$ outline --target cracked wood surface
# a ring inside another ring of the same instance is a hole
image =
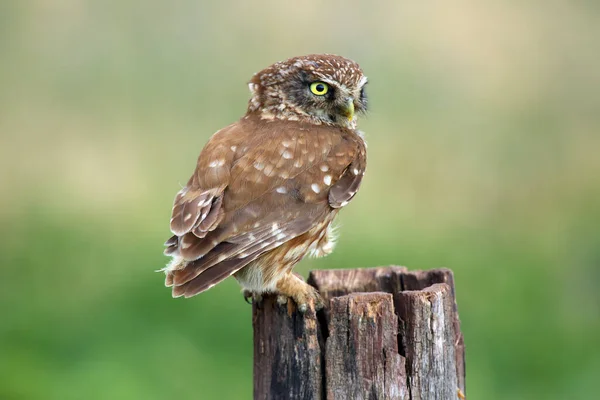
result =
[[[391,294],[376,292],[370,293],[355,293],[331,299],[331,319],[329,325],[329,337],[327,341],[325,362],[326,370],[326,394],[328,399],[409,399],[405,384],[405,361],[398,351],[398,319],[394,312],[393,299]]]
[[[322,338],[315,312],[310,309],[303,315],[297,312],[295,305],[289,300],[286,307],[278,304],[275,296],[267,296],[257,305],[253,303],[254,357],[254,399],[314,399],[318,400],[323,399],[322,358]]]
[[[343,270],[323,270],[311,272],[308,282],[319,290],[327,306],[317,314],[310,310],[305,316],[297,312],[291,301],[285,306],[278,305],[273,296],[267,296],[259,306],[253,305],[254,345],[254,399],[444,399],[462,399],[465,392],[464,345],[455,301],[453,275],[450,270],[409,271],[405,268],[392,266],[365,269]]]

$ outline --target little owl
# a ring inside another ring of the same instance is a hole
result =
[[[264,293],[276,293],[282,305],[289,297],[295,301],[300,311],[304,312],[311,306],[321,309],[323,302],[318,292],[293,273],[293,268],[305,255],[322,256],[330,253],[334,246],[332,222],[341,208],[347,205],[359,189],[366,165],[366,145],[361,134],[356,128],[356,112],[365,112],[367,103],[365,88],[367,80],[357,63],[336,55],[308,55],[279,62],[255,74],[249,84],[251,95],[246,114],[238,121],[216,132],[201,151],[195,171],[184,188],[175,197],[170,226],[173,235],[166,243],[165,253],[173,258],[165,268],[167,286],[172,288],[173,297],[190,297],[209,289],[233,274],[243,288],[244,296],[259,298]]]

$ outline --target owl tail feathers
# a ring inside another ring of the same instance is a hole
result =
[[[155,272],[165,272],[165,287],[172,287],[172,294],[174,298],[182,296],[188,298],[207,290],[234,273],[248,263],[243,260],[234,260],[237,267],[232,270],[226,269],[220,269],[223,262],[206,264],[205,260],[201,259],[192,261],[185,260],[183,257],[174,256],[170,262],[163,268]],[[214,266],[217,268],[209,268]]]
[[[164,272],[166,276],[165,279],[165,287],[173,287],[173,279],[175,271],[185,269],[185,268],[189,262],[180,257],[175,256],[171,260],[165,267],[156,271],[157,272]]]
[[[196,265],[200,260],[189,262],[183,261],[184,264],[177,264],[180,268],[172,269],[165,269],[166,276],[165,285],[172,288],[172,293],[173,297],[183,297],[188,298],[194,296],[207,290],[224,280],[238,271],[257,257],[248,257],[246,258],[233,258],[224,260],[205,269]],[[198,269],[203,270],[198,274]],[[182,279],[185,275],[188,279]],[[183,265],[183,269],[179,266]]]

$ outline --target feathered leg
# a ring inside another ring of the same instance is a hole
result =
[[[284,275],[276,284],[276,290],[278,294],[277,300],[279,304],[286,304],[289,297],[297,304],[299,312],[305,313],[311,304],[316,310],[323,308],[324,302],[322,298],[315,288],[307,284],[302,278],[291,272]]]

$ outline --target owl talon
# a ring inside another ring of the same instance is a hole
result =
[[[304,314],[305,313],[308,311],[308,304],[304,303],[299,305],[298,306],[298,311],[299,311]]]
[[[318,311],[324,308],[324,301],[323,299],[319,294],[317,300],[316,298],[315,306],[315,310]]]
[[[324,302],[321,296],[315,288],[307,284],[299,275],[293,274],[289,274],[277,284],[277,290],[279,294],[276,301],[280,304],[285,304],[290,297],[296,304],[297,308],[300,313],[306,313],[311,308],[317,311],[323,308]]]
[[[243,290],[242,293],[244,299],[246,303],[251,304],[254,302],[250,300],[253,298],[253,295],[251,291],[247,290]]]
[[[257,308],[261,309],[260,308],[260,303],[262,302],[263,298],[261,294],[258,294],[253,292],[249,290],[243,290],[242,293],[245,301],[249,304],[255,304]]]
[[[309,307],[309,304],[305,302],[304,303],[300,303],[292,299],[295,303],[299,312],[303,314],[307,312]],[[290,298],[284,295],[278,295],[276,300],[279,305],[281,306],[285,306],[287,305]]]

